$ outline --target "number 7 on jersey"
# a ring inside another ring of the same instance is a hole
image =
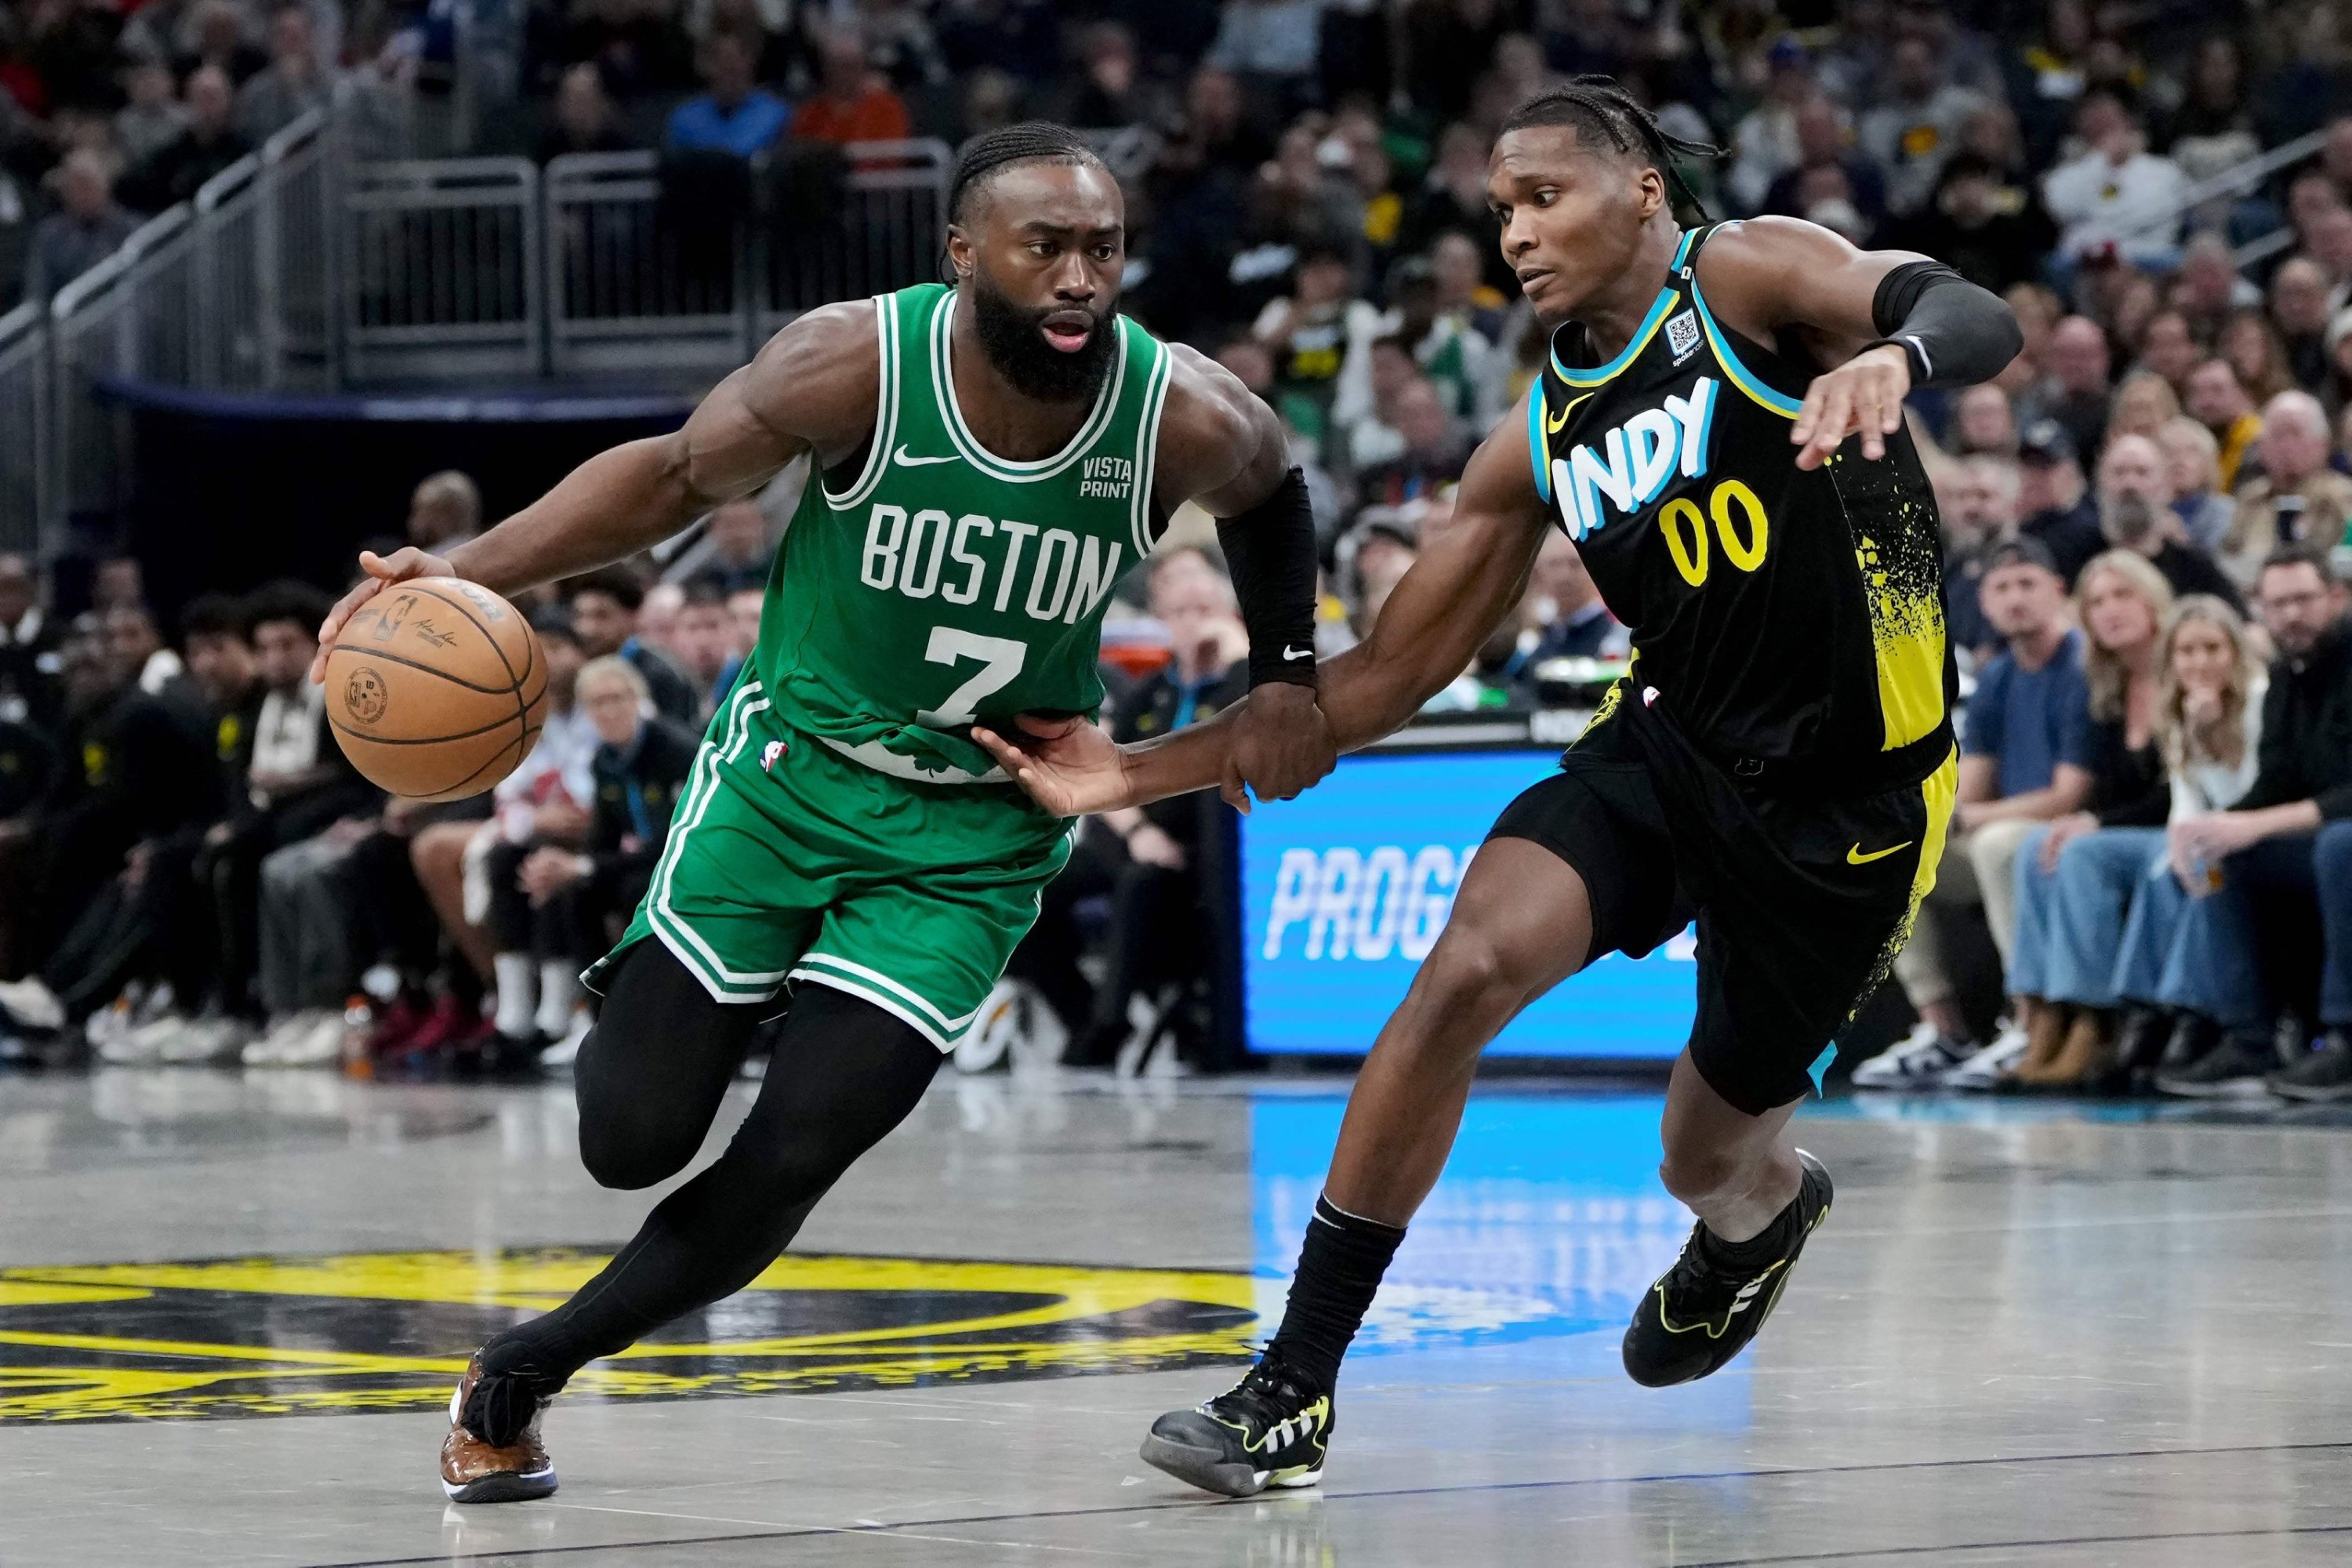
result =
[[[1019,677],[1028,651],[1027,644],[1015,639],[977,634],[947,626],[935,626],[930,631],[925,660],[951,666],[966,658],[982,660],[982,668],[949,694],[938,709],[919,711],[917,721],[929,728],[957,729],[974,722],[979,703]]]

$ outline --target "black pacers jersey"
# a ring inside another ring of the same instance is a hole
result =
[[[1574,542],[1610,610],[1632,629],[1639,685],[1654,687],[1695,742],[1717,756],[1826,763],[1862,788],[1887,788],[1925,778],[1949,754],[1948,712],[1957,683],[1941,610],[1939,526],[1927,479],[1906,431],[1888,436],[1884,459],[1865,461],[1853,437],[1819,469],[1799,470],[1789,433],[1813,371],[1738,335],[1711,315],[1694,272],[1711,226],[1685,233],[1665,284],[1622,353],[1596,366],[1581,325],[1560,328],[1529,405],[1538,489]]]

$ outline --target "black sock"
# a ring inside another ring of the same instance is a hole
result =
[[[1319,1195],[1305,1238],[1283,1321],[1268,1348],[1269,1355],[1278,1352],[1287,1367],[1319,1393],[1334,1390],[1339,1364],[1403,1236],[1404,1229],[1346,1213]]]
[[[1762,1231],[1746,1241],[1735,1242],[1725,1240],[1702,1222],[1699,1229],[1703,1245],[1709,1258],[1728,1269],[1742,1272],[1761,1269],[1784,1256],[1790,1246],[1799,1216],[1799,1201],[1794,1197]]]

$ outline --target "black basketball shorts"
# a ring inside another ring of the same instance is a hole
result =
[[[1695,748],[1667,716],[1625,688],[1563,757],[1559,772],[1525,791],[1503,811],[1489,837],[1528,839],[1577,869],[1588,890],[1594,925],[1590,961],[1612,951],[1643,957],[1696,919],[1698,1003],[1688,1050],[1703,1079],[1728,1102],[1755,1116],[1817,1090],[1838,1033],[1887,973],[1936,875],[1957,782],[1956,753],[1920,781],[1850,795],[1809,776],[1801,788],[1773,779],[1768,763],[1754,780],[1738,780]]]

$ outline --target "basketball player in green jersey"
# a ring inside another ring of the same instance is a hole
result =
[[[1480,1050],[1529,1001],[1612,949],[1640,956],[1697,920],[1697,1017],[1665,1094],[1662,1180],[1699,1218],[1679,1261],[1643,1299],[1622,1343],[1628,1373],[1652,1386],[1707,1375],[1739,1352],[1769,1312],[1832,1194],[1827,1171],[1790,1144],[1785,1124],[1828,1060],[1832,1037],[1885,973],[1936,872],[1957,778],[1934,502],[1900,416],[1910,387],[1989,379],[2015,354],[2020,334],[2002,303],[1924,257],[1859,251],[1825,228],[1782,218],[1683,229],[1668,201],[1676,152],[1645,111],[1604,79],[1582,79],[1515,110],[1493,152],[1488,188],[1507,258],[1554,340],[1538,386],[1469,462],[1452,521],[1395,588],[1369,639],[1324,671],[1321,702],[1343,749],[1393,731],[1458,672],[1513,605],[1549,527],[1568,531],[1611,610],[1631,627],[1637,661],[1553,773],[1507,806],[1463,879],[1450,921],[1359,1076],[1278,1333],[1237,1388],[1154,1424],[1142,1457],[1191,1483],[1234,1496],[1318,1479],[1329,1443],[1338,1367],[1408,1222],[1445,1163]],[[1055,811],[1100,810],[1143,802],[1217,778],[1229,711],[1210,723],[1124,755],[1096,731],[1062,721],[1024,723],[1028,754],[982,737]]]
[[[698,1151],[757,1025],[794,996],[754,1108],[719,1160],[660,1203],[620,1255],[561,1308],[496,1336],[473,1359],[453,1399],[441,1479],[456,1501],[544,1497],[557,1479],[538,1432],[542,1407],[581,1366],[740,1289],[769,1265],[843,1170],[909,1112],[1035,916],[1039,891],[1065,863],[1072,824],[1038,808],[968,736],[974,720],[1096,711],[1099,623],[1113,583],[1145,554],[1169,510],[1192,499],[1217,516],[1248,627],[1257,708],[1240,730],[1222,786],[1229,798],[1292,796],[1325,773],[1336,754],[1313,690],[1314,542],[1305,489],[1276,417],[1218,365],[1117,315],[1125,237],[1119,187],[1085,144],[1063,128],[1031,123],[987,134],[966,148],[950,193],[949,258],[959,280],[810,312],[712,392],[677,436],[623,446],[587,462],[538,502],[441,560],[408,549],[377,561],[324,627],[323,641],[383,582],[446,572],[508,592],[628,556],[810,454],[814,468],[771,580],[756,652],[709,729],[648,892],[619,945],[588,977],[605,1003],[575,1065],[583,1162],[603,1184],[638,1189],[669,1178]]]

